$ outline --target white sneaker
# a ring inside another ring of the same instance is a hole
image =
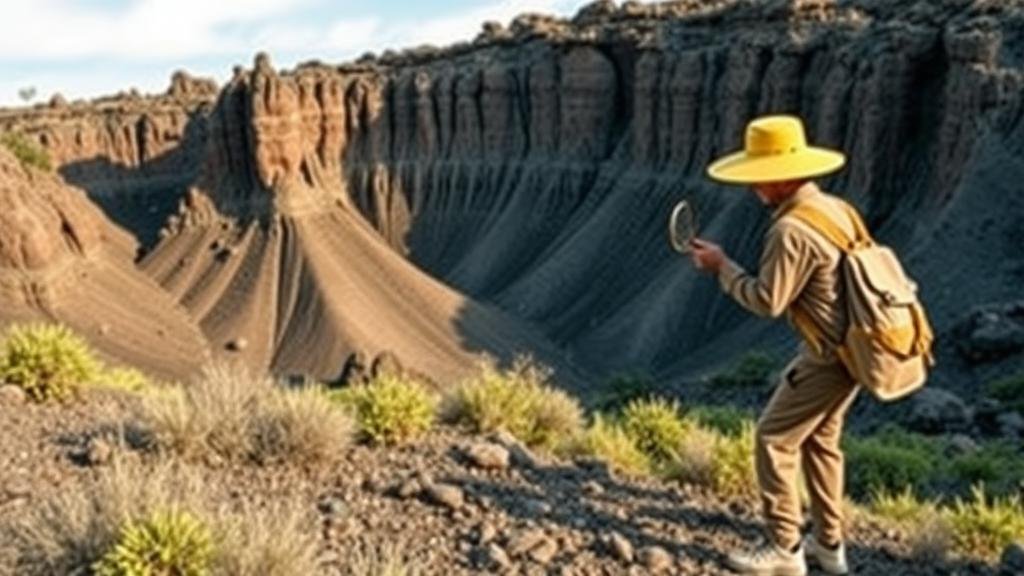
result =
[[[807,569],[803,547],[794,553],[772,544],[767,544],[748,553],[735,553],[729,556],[727,563],[730,568],[741,574],[757,576],[803,576],[807,575]]]
[[[846,556],[845,544],[840,543],[837,549],[832,550],[820,544],[815,536],[807,535],[804,540],[803,545],[808,563],[814,564],[821,567],[827,574],[838,575],[846,575],[849,571]]]

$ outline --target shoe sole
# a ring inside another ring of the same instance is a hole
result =
[[[825,565],[813,555],[808,555],[807,561],[809,566],[813,566],[820,569],[833,576],[846,576],[850,573],[848,568],[832,568]]]
[[[791,568],[764,570],[751,570],[727,562],[727,566],[736,573],[751,576],[807,576],[808,572],[806,568],[802,569],[798,568]]]

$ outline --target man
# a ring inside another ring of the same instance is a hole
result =
[[[839,200],[819,190],[811,179],[836,171],[846,163],[843,154],[807,145],[801,120],[787,116],[756,118],[747,128],[745,150],[720,159],[709,168],[711,178],[731,184],[750,184],[760,201],[773,209],[773,223],[767,233],[757,276],[750,275],[726,256],[720,246],[706,240],[694,239],[692,257],[697,268],[717,276],[722,289],[744,307],[758,315],[775,318],[786,314],[806,339],[798,355],[784,371],[774,395],[758,421],[756,439],[756,470],[770,541],[755,550],[729,555],[729,565],[740,573],[770,576],[801,576],[807,573],[807,560],[815,561],[830,574],[848,573],[843,535],[843,457],[839,442],[844,419],[858,389],[829,343],[841,343],[847,323],[840,272],[842,251],[806,224],[788,213],[796,206],[810,204],[854,238],[855,226]],[[802,515],[797,483],[801,464],[806,476],[810,496],[814,533],[801,540]]]

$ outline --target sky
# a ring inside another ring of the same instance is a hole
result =
[[[5,3],[0,20],[0,106],[22,104],[21,89],[35,88],[34,102],[45,101],[58,91],[69,100],[111,94],[134,87],[145,93],[165,91],[175,70],[184,69],[197,76],[214,77],[220,84],[227,80],[235,63],[251,67],[254,54],[266,50],[276,68],[287,68],[312,58],[334,64],[355,58],[365,52],[430,44],[441,46],[474,38],[485,20],[496,20],[506,24],[523,11],[571,15],[588,0],[441,0],[437,1],[355,0],[29,0]]]

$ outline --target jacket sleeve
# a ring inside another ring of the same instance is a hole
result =
[[[759,316],[775,318],[782,316],[805,287],[816,265],[817,259],[805,232],[788,222],[781,220],[774,224],[767,234],[757,276],[750,275],[740,266],[729,259],[719,271],[719,279],[722,289],[744,307]]]

